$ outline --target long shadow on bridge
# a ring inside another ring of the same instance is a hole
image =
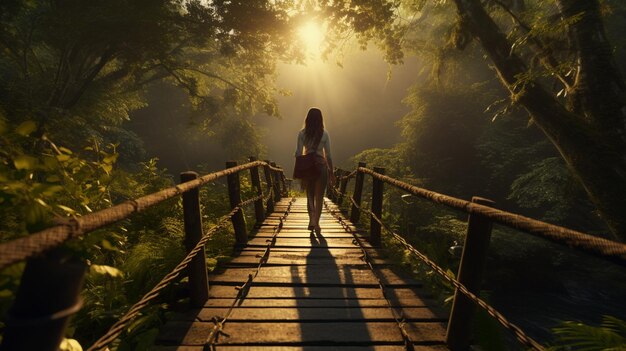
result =
[[[349,266],[343,266],[341,270],[330,250],[327,239],[320,233],[311,232],[310,237],[311,248],[306,258],[305,278],[307,282],[313,282],[323,275],[324,284],[302,284],[298,275],[294,273],[294,294],[296,298],[299,317],[303,351],[312,351],[319,350],[319,346],[326,345],[332,346],[343,345],[359,346],[359,350],[375,350],[370,344],[372,340],[355,290],[349,287],[355,285]],[[341,277],[339,271],[344,272]]]

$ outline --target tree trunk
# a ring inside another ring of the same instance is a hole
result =
[[[626,144],[622,134],[615,132],[615,128],[599,127],[610,123],[615,127],[615,122],[621,120],[622,129],[625,122],[621,110],[616,111],[615,106],[620,106],[618,102],[613,101],[610,110],[606,107],[600,106],[604,112],[600,115],[598,110],[587,107],[584,111],[591,111],[584,115],[577,114],[567,110],[559,101],[536,82],[531,82],[521,87],[517,85],[517,76],[527,71],[527,66],[517,55],[511,54],[511,44],[478,0],[455,0],[459,15],[493,61],[497,73],[504,86],[511,92],[513,100],[523,106],[529,113],[538,127],[544,132],[558,150],[574,175],[583,186],[591,200],[596,206],[616,238],[626,241],[626,175]],[[606,103],[598,103],[593,96],[589,98],[582,106],[595,106]],[[579,29],[571,32],[583,42],[586,37],[576,33],[588,33]],[[584,22],[598,28],[599,17]],[[601,83],[580,78],[592,88]],[[611,76],[609,86],[618,76],[616,71],[612,76],[606,72],[605,77]],[[564,0],[561,2],[595,2],[595,0]],[[603,52],[599,54],[606,60],[611,58],[610,53]],[[590,93],[582,88],[581,92],[586,96]],[[618,98],[619,94],[613,94],[613,100]],[[593,61],[593,66],[597,66],[599,61]],[[585,50],[581,50],[582,57]]]

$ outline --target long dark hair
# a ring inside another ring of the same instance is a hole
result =
[[[305,145],[313,145],[320,142],[324,129],[324,125],[322,113],[320,109],[316,108],[310,108],[305,119],[305,125],[304,129],[305,135]]]

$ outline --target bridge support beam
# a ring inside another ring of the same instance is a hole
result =
[[[194,188],[182,193],[183,213],[185,234],[185,238],[184,242],[187,253],[193,250],[203,235],[199,196],[199,188]],[[193,307],[202,307],[209,297],[209,290],[206,259],[204,248],[192,259],[188,267],[188,272],[190,296],[190,305]],[[189,182],[198,178],[198,173],[190,171],[179,174],[181,183]]]
[[[492,228],[492,222],[486,218],[477,214],[470,214],[468,220],[467,233],[464,246],[457,278],[468,290],[476,295],[479,294]],[[475,309],[475,304],[465,295],[457,290],[455,292],[453,304],[450,315],[446,337],[446,342],[450,350],[455,351],[464,351],[469,350],[471,339],[471,326]],[[473,197],[471,202],[487,206],[493,206],[494,202],[490,200],[478,197]]]
[[[248,240],[244,215],[243,213],[243,209],[239,209],[232,217],[232,221],[235,234],[236,244],[239,245],[246,245]],[[227,181],[230,204],[230,208],[233,209],[241,202],[240,187],[240,179],[238,173],[234,173],[227,176]],[[236,167],[238,162],[229,160],[226,164],[226,168]]]
[[[350,221],[354,224],[358,224],[360,217],[360,210],[362,193],[364,178],[364,173],[357,170],[355,180],[355,184],[354,191],[352,197],[354,201],[351,208]],[[364,162],[359,162],[357,167],[365,167],[368,165]]]
[[[254,167],[250,169],[251,181],[252,185],[256,192],[257,196],[263,196],[263,190],[261,184],[258,167]],[[255,216],[256,222],[255,224],[257,227],[261,225],[265,219],[265,211],[263,203],[263,199],[262,198],[254,202]],[[252,156],[248,159],[252,162],[257,161],[257,158]]]
[[[375,178],[374,177],[372,185],[372,195],[371,210],[372,214],[382,220],[383,187],[383,181]],[[381,247],[381,226],[379,222],[375,220],[372,215],[370,223],[370,236],[369,241],[373,247]],[[374,167],[374,172],[385,175],[385,168]]]

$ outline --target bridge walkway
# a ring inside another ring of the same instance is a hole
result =
[[[368,350],[385,351],[406,350],[408,342],[417,350],[444,350],[446,314],[440,310],[420,283],[382,257],[348,221],[344,227],[329,210],[338,212],[336,206],[328,200],[320,221],[322,233],[316,234],[307,230],[308,220],[305,198],[297,198],[290,206],[290,199],[284,198],[275,205],[275,212],[266,219],[244,249],[223,269],[209,275],[210,298],[202,308],[179,313],[161,329],[155,351],[202,351],[217,321],[229,314],[223,325],[223,332],[211,344],[215,350],[275,350],[280,351],[321,350]],[[255,272],[282,216],[284,221],[271,247],[267,261],[263,263],[244,298],[238,298],[238,287],[248,280]],[[362,258],[364,251],[370,256],[371,268]]]

